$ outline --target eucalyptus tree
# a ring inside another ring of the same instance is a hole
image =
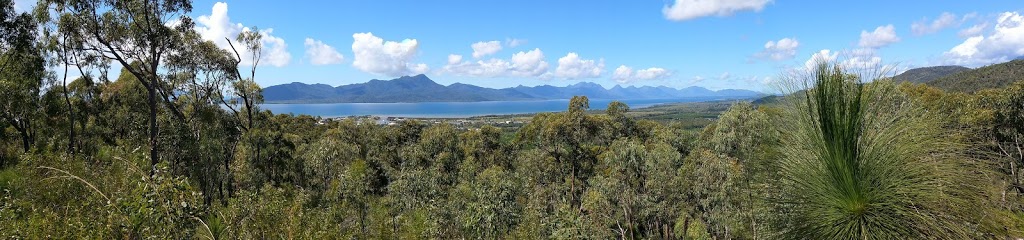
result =
[[[520,180],[512,173],[505,171],[501,166],[495,166],[483,170],[472,179],[461,183],[453,190],[451,204],[456,205],[455,218],[447,221],[453,221],[461,230],[463,237],[481,239],[496,239],[507,235],[522,220],[522,205],[518,199],[522,196]]]
[[[699,149],[690,153],[685,160],[684,165],[680,168],[675,182],[682,189],[680,206],[685,212],[681,215],[683,224],[683,232],[689,232],[693,223],[698,222],[703,226],[709,236],[722,239],[741,238],[743,234],[741,220],[741,216],[748,214],[746,209],[741,209],[744,195],[742,191],[746,190],[741,183],[742,168],[738,167],[738,159],[726,155],[722,155],[706,149]]]
[[[253,27],[238,34],[235,39],[249,54],[251,64],[249,70],[249,74],[247,78],[241,73],[240,66],[243,61],[243,58],[239,51],[234,45],[231,40],[226,38],[235,56],[232,62],[233,66],[229,71],[236,78],[232,82],[230,91],[233,95],[230,101],[224,102],[222,97],[222,103],[237,116],[241,116],[239,111],[244,111],[246,117],[238,119],[244,119],[243,128],[247,130],[254,127],[254,112],[258,112],[258,105],[263,102],[262,89],[255,81],[256,71],[262,56],[262,35],[257,27]]]
[[[35,126],[33,122],[38,115],[41,91],[45,87],[44,80],[46,76],[43,56],[35,39],[37,32],[37,24],[28,13],[17,13],[14,9],[14,2],[9,0],[0,1],[0,92],[4,93],[0,95],[0,116],[20,133],[24,152],[28,152],[35,138]]]
[[[771,116],[765,112],[763,106],[755,106],[744,101],[733,105],[719,116],[719,120],[707,126],[700,136],[701,140],[697,145],[697,151],[708,151],[697,155],[713,154],[717,157],[701,156],[690,160],[701,162],[687,164],[708,167],[715,167],[721,159],[729,159],[728,164],[734,165],[737,171],[726,171],[729,179],[736,185],[724,192],[730,199],[729,206],[735,212],[729,215],[737,219],[743,219],[742,230],[732,226],[732,231],[750,233],[750,238],[758,238],[764,236],[767,225],[768,207],[761,196],[771,195],[778,170],[774,161],[778,156],[778,129],[771,124]],[[702,188],[715,186],[693,186],[702,191],[707,190]],[[720,226],[708,226],[711,231]],[[705,169],[694,169],[697,174]]]
[[[595,235],[599,237],[601,232],[612,233],[602,238],[637,239],[661,238],[666,239],[674,238],[673,229],[679,216],[677,202],[681,201],[680,191],[673,181],[677,176],[677,171],[682,163],[680,154],[671,146],[662,142],[645,145],[633,139],[621,139],[612,143],[607,151],[602,154],[594,177],[589,179],[590,186],[583,197],[583,205],[587,218],[594,226]]]
[[[1024,81],[1019,81],[1002,90],[998,101],[996,101],[994,124],[992,132],[994,136],[993,138],[996,151],[1008,163],[1012,177],[1013,187],[1018,195],[1024,194],[1024,173],[1020,172],[1024,170]]]
[[[565,175],[569,183],[568,195],[570,204],[578,207],[579,200],[578,195],[584,188],[577,183],[587,177],[595,162],[597,153],[587,146],[593,139],[597,131],[598,125],[593,117],[585,113],[590,108],[588,98],[584,96],[574,96],[570,101],[566,112],[547,116],[539,121],[530,123],[535,126],[527,126],[522,136],[527,136],[531,134],[538,134],[534,138],[540,142],[535,143],[553,157],[559,167],[563,171],[567,171]],[[535,127],[540,129],[531,130]]]
[[[155,167],[159,160],[159,133],[157,119],[160,103],[177,119],[184,120],[185,116],[173,101],[176,93],[168,87],[166,76],[163,76],[164,64],[167,57],[177,51],[189,47],[182,42],[181,33],[192,31],[192,20],[186,15],[192,10],[191,1],[185,0],[152,1],[146,0],[115,1],[103,0],[43,0],[38,3],[35,11],[40,19],[62,23],[75,23],[61,26],[57,29],[75,42],[83,43],[82,50],[91,57],[109,60],[117,63],[136,78],[146,90],[149,112],[149,140],[151,165]]]
[[[488,168],[497,166],[506,169],[512,168],[512,163],[509,158],[511,153],[502,145],[501,136],[501,129],[491,126],[484,126],[479,129],[475,129],[464,132],[460,136],[459,146],[465,159],[460,167],[459,173],[462,180],[467,180],[481,171]]]

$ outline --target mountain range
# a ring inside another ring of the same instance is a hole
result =
[[[423,74],[413,76],[406,76],[390,80],[371,80],[367,82],[334,87],[324,84],[308,84],[296,82],[263,88],[263,99],[268,103],[382,103],[405,102],[457,102],[568,99],[574,96],[583,95],[593,99],[673,99],[697,97],[745,98],[761,96],[765,94],[756,91],[729,89],[714,91],[699,87],[690,87],[678,89],[663,86],[655,87],[647,86],[639,87],[631,86],[627,87],[617,86],[607,89],[596,83],[584,82],[564,87],[546,85],[530,87],[520,85],[516,87],[498,89],[482,87],[460,83],[456,83],[446,86],[438,84]]]

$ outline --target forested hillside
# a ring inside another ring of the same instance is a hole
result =
[[[712,122],[701,129],[691,131],[679,116],[658,112],[659,122],[631,118],[629,106],[612,101],[603,112],[589,112],[588,96],[574,96],[564,112],[537,114],[520,128],[483,127],[468,129],[411,120],[394,125],[278,114],[259,109],[264,97],[255,81],[259,66],[240,66],[242,56],[199,39],[186,17],[191,8],[190,1],[42,1],[34,15],[14,13],[12,1],[2,1],[0,55],[0,236],[15,239],[697,239],[1007,239],[1024,237],[1024,154],[1024,81],[975,92],[946,91],[926,85],[860,78],[835,64],[822,63],[794,85],[809,86],[758,104],[735,102]],[[248,30],[232,40],[233,46],[261,52],[260,35]],[[45,66],[82,73],[78,79],[60,79]],[[122,67],[116,79],[106,79],[107,64]]]
[[[898,82],[907,81],[914,83],[924,83],[953,74],[965,71],[971,70],[970,68],[959,66],[935,66],[931,67],[914,68],[906,71],[893,77],[894,80]]]
[[[948,75],[928,82],[928,84],[947,91],[956,92],[974,92],[985,89],[1001,88],[1009,85],[1015,82],[1024,81],[1024,61],[1019,59],[1003,63],[995,64],[971,70],[963,71]]]

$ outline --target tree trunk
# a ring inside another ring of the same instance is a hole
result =
[[[149,117],[149,141],[151,146],[150,153],[151,167],[150,176],[153,176],[155,174],[156,166],[159,162],[158,149],[158,138],[157,113],[156,94],[156,90],[154,86],[147,87],[148,93],[148,104],[150,112]]]
[[[684,219],[682,233],[681,239],[686,239],[688,236],[688,232],[689,228],[690,218],[689,216],[685,216]]]
[[[69,94],[67,86],[67,68],[65,65],[64,77],[63,82],[64,98],[67,105],[69,114],[68,116],[69,136],[68,151],[73,155],[75,151],[76,142],[75,139],[75,132],[74,130],[75,126],[74,115],[75,115],[73,107],[70,101]]]
[[[19,131],[22,138],[23,145],[23,149],[25,153],[28,153],[30,149],[32,140],[30,135],[28,133],[28,129],[23,130]]]
[[[252,104],[249,98],[248,94],[243,94],[243,100],[246,106],[247,117],[248,121],[247,126],[248,124],[248,129],[252,129],[254,125],[253,122]]]

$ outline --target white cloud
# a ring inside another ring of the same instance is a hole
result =
[[[842,66],[853,71],[870,70],[880,69],[885,70],[889,68],[882,66],[882,58],[876,55],[876,51],[873,49],[862,48],[844,52],[844,58],[839,64]]]
[[[725,72],[717,78],[720,80],[725,80],[730,78],[731,76],[732,75],[728,72]]]
[[[693,84],[701,82],[707,79],[703,77],[698,75],[699,76],[694,76],[691,81],[690,84]]]
[[[448,65],[450,65],[457,64],[461,62],[463,57],[461,55],[451,54],[448,57]]]
[[[533,76],[538,76],[546,72],[548,68],[548,64],[545,60],[543,53],[539,48],[534,48],[536,49],[526,52],[519,52],[513,55],[511,59],[512,64],[511,68],[515,74],[523,74]]]
[[[900,41],[900,39],[895,33],[893,25],[889,24],[891,25],[880,26],[876,28],[873,32],[868,32],[865,30],[861,32],[859,44],[860,47],[869,48],[878,48],[886,46]]]
[[[962,17],[961,22],[965,22],[969,20],[971,20],[979,16],[977,12],[972,12],[966,14]]]
[[[453,54],[448,56],[448,63],[440,72],[448,73],[459,76],[484,77],[539,77],[547,72],[549,65],[545,60],[543,53],[540,49],[535,49],[527,52],[519,52],[514,54],[509,61],[494,58],[486,60],[478,60],[475,62],[464,62],[462,56]]]
[[[978,35],[968,38],[962,43],[952,48],[944,54],[948,62],[955,64],[972,66],[1002,62],[1024,55],[1024,16],[1017,12],[1005,12],[999,16],[993,29],[986,35]]]
[[[501,42],[497,41],[491,41],[487,42],[480,42],[474,43],[470,46],[473,50],[472,56],[475,58],[479,58],[496,53],[502,49]]]
[[[325,44],[321,41],[310,38],[306,38],[304,43],[306,50],[306,56],[312,65],[321,65],[340,64],[344,58],[334,47]]]
[[[418,53],[418,41],[415,39],[406,39],[400,42],[390,41],[385,41],[369,32],[366,33],[357,33],[353,34],[354,41],[352,45],[352,50],[354,54],[353,66],[361,71],[395,77],[399,76],[417,74],[426,72],[430,69],[424,64],[411,63]]]
[[[984,33],[985,29],[989,27],[989,23],[980,23],[967,28],[962,30],[958,32],[958,36],[964,38],[968,38],[970,37],[982,35]]]
[[[633,71],[633,69],[624,65],[621,65],[613,71],[612,79],[621,82],[627,82],[632,79]]]
[[[757,58],[775,60],[775,61],[791,59],[796,55],[796,51],[799,46],[799,41],[794,38],[784,38],[777,41],[769,41],[765,43],[764,50],[754,55]]]
[[[517,47],[523,45],[525,45],[528,41],[525,39],[524,39],[509,38],[505,40],[505,44],[509,47]]]
[[[196,29],[203,39],[214,42],[217,46],[230,51],[230,46],[225,38],[234,39],[240,32],[252,31],[240,23],[232,23],[228,15],[228,3],[218,2],[213,5],[211,15],[204,15],[197,18],[197,25]],[[273,29],[259,30],[262,37],[263,52],[259,63],[277,67],[282,67],[287,65],[291,59],[291,55],[287,50],[287,46],[284,40],[278,37],[272,35]],[[253,65],[251,58],[252,54],[236,43],[235,45],[242,59],[241,65]]]
[[[871,48],[858,48],[860,49],[846,50],[838,52],[827,49],[820,50],[814,54],[805,62],[804,66],[807,71],[811,71],[816,69],[818,65],[823,63],[830,64],[836,64],[844,68],[854,72],[873,72],[877,70],[886,71],[891,70],[892,66],[884,65],[881,57],[877,56],[876,50]],[[801,70],[797,69],[798,73]]]
[[[929,23],[927,18],[915,22],[911,24],[911,32],[915,35],[919,36],[934,33],[942,30],[959,24],[958,18],[955,14],[944,12],[937,18]]]
[[[661,68],[652,67],[652,68],[637,70],[635,77],[641,80],[649,80],[666,78],[671,74],[668,70]]]
[[[581,59],[575,52],[570,52],[565,56],[558,59],[558,65],[555,70],[554,75],[557,77],[567,79],[592,78],[600,77],[604,70],[604,58],[597,61],[593,60]]]
[[[965,56],[969,57],[973,55],[977,54],[978,50],[977,46],[986,38],[983,36],[976,36],[968,38],[965,42],[952,48],[947,54],[955,56]]]
[[[615,69],[612,76],[612,80],[614,80],[620,83],[627,83],[639,80],[651,80],[667,78],[671,75],[671,72],[665,69],[661,68],[653,67],[645,69],[642,69],[635,71],[630,67],[624,65],[620,65],[619,67]]]
[[[805,62],[805,66],[807,70],[812,70],[816,68],[819,64],[828,63],[834,63],[838,56],[838,53],[833,52],[827,48],[815,53]]]
[[[671,6],[664,6],[662,12],[667,19],[675,21],[682,21],[709,16],[728,16],[739,11],[760,11],[772,0],[676,0]]]

